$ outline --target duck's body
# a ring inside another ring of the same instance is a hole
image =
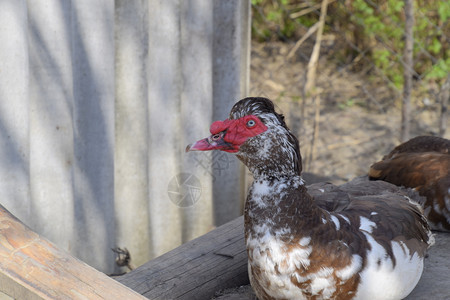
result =
[[[245,231],[251,284],[259,299],[402,299],[410,293],[421,276],[425,252],[432,240],[428,225],[422,214],[420,206],[408,197],[406,191],[385,182],[373,182],[360,178],[341,187],[329,185],[318,187],[312,191],[316,200],[309,194],[301,178],[301,158],[297,139],[289,131],[282,116],[276,113],[270,100],[263,98],[247,98],[238,102],[232,109],[229,120],[215,122],[211,127],[212,136],[194,144],[187,150],[211,150],[216,149],[235,153],[248,167],[253,174],[254,181],[248,193],[245,211]],[[335,211],[328,211],[329,206]]]
[[[394,149],[379,162],[372,165],[369,171],[370,179],[383,180],[399,186],[403,186],[413,188],[421,195],[425,198],[422,204],[426,215],[433,229],[445,231],[450,231],[450,141],[442,138],[430,136],[419,136],[408,141],[398,146]]]
[[[344,206],[338,208],[339,212],[329,212],[317,206],[309,195],[300,178],[294,178],[290,181],[255,181],[249,191],[245,215],[245,228],[251,283],[260,299],[335,299],[401,299],[410,293],[420,278],[423,266],[423,258],[427,248],[428,232],[422,229],[426,224],[417,205],[409,201],[405,192],[385,182],[370,182],[365,178],[359,178],[341,187],[327,185],[326,190],[317,187],[312,191],[321,201],[318,205],[325,206],[336,201],[347,202]],[[322,189],[325,198],[328,191],[341,199],[320,199]],[[298,290],[302,290],[301,297]]]

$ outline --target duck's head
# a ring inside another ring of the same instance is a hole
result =
[[[258,97],[250,97],[241,100],[234,105],[230,113],[229,119],[214,122],[210,128],[211,135],[190,145],[187,146],[186,151],[200,151],[219,150],[236,154],[239,159],[246,165],[255,176],[260,175],[270,176],[287,175],[300,175],[301,169],[301,160],[298,142],[297,138],[291,133],[285,123],[283,115],[275,112],[274,105],[269,99]]]

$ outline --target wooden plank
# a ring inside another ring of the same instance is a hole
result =
[[[247,271],[247,258],[243,230],[243,216],[232,221],[163,255],[156,258],[127,274],[116,278],[120,282],[150,299],[210,299],[217,291],[227,288],[243,285],[249,283]]]
[[[65,252],[27,227],[0,205],[0,291],[5,294],[15,299],[145,299],[145,298]]]

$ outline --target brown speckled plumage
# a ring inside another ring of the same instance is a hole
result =
[[[270,281],[271,276],[282,278],[288,268],[292,270],[290,283],[298,288],[298,298],[305,297],[309,299],[351,299],[357,295],[361,280],[360,274],[369,264],[368,251],[372,246],[367,237],[368,233],[361,230],[362,222],[372,222],[376,224],[370,234],[374,241],[383,248],[387,256],[379,260],[390,259],[394,268],[397,262],[391,242],[399,241],[413,253],[423,257],[428,246],[429,234],[428,225],[418,206],[407,198],[408,192],[385,182],[370,182],[367,178],[359,178],[340,187],[329,184],[325,187],[310,187],[308,192],[303,184],[297,185],[294,178],[301,173],[301,159],[298,141],[290,132],[281,115],[274,112],[273,104],[268,99],[254,98],[241,100],[233,107],[230,117],[237,118],[252,114],[259,116],[265,122],[265,114],[275,115],[280,127],[285,128],[275,135],[258,136],[243,144],[237,156],[247,165],[254,175],[256,184],[250,189],[245,208],[245,228],[252,285],[260,299],[278,299],[277,295],[284,294],[278,291],[277,281]],[[305,265],[289,266],[296,250],[303,248],[311,247]],[[326,279],[334,282],[334,288],[317,290],[314,275],[324,271],[328,269]],[[270,156],[258,155],[260,148],[270,140],[275,146],[284,144],[283,139],[293,147],[293,151],[286,151],[283,147],[272,146]],[[278,250],[267,248],[265,242],[268,234],[283,245],[284,258],[276,257]],[[263,264],[255,256],[264,255],[268,261],[278,262],[273,268],[274,275],[267,275],[271,267]],[[272,189],[278,193],[269,192],[263,195],[258,195],[258,181],[267,189]],[[351,275],[345,276],[339,275],[353,264]],[[295,164],[290,166],[290,153],[295,153]],[[304,238],[310,239],[310,244],[301,246]],[[361,264],[354,263],[355,257],[361,258]]]

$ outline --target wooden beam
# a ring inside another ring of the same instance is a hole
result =
[[[116,278],[118,281],[150,299],[209,299],[219,290],[248,284],[247,261],[243,229],[243,216],[232,221],[159,257],[152,260],[127,274]]]
[[[27,227],[0,205],[0,292],[15,299],[138,299],[145,299],[145,298],[65,252]]]

